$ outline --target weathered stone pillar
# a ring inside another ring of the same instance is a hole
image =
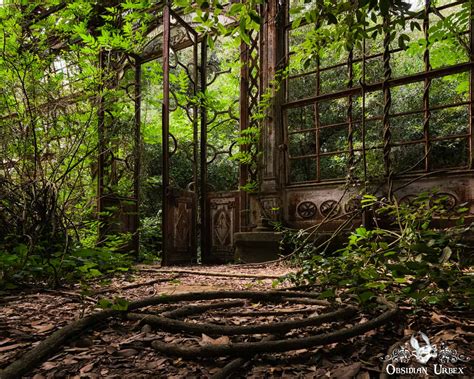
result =
[[[284,182],[283,172],[284,158],[283,153],[279,148],[283,143],[283,127],[281,109],[284,92],[282,83],[278,83],[281,78],[281,71],[284,67],[285,61],[285,37],[284,24],[286,8],[285,1],[269,0],[263,5],[262,14],[263,20],[261,34],[261,92],[263,96],[271,95],[271,105],[265,110],[266,116],[262,124],[261,132],[260,161],[259,169],[260,192],[258,196],[258,201],[262,215],[265,219],[279,219],[279,212],[275,210],[280,208],[282,203],[280,193],[281,187]]]

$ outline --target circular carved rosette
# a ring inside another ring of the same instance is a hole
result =
[[[400,205],[413,206],[414,204],[415,198],[416,200],[417,196],[413,194],[408,194],[400,199],[399,202]]]
[[[440,208],[439,211],[452,211],[456,206],[458,202],[456,197],[453,194],[449,193],[440,193],[433,195],[429,203],[430,207],[435,207],[435,206]]]
[[[316,204],[310,201],[302,201],[297,207],[297,211],[298,215],[302,218],[307,219],[311,218],[315,216],[317,211],[317,208]]]
[[[339,215],[341,211],[341,209],[340,205],[337,201],[333,200],[327,200],[320,204],[320,212],[324,217],[333,218]]]

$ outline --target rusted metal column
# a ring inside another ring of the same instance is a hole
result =
[[[474,70],[472,66],[474,62],[474,2],[471,2],[471,10],[470,33],[470,61],[471,65],[470,72],[470,104],[469,108],[470,114],[470,135],[469,146],[470,156],[469,167],[474,170]]]
[[[424,115],[423,129],[425,142],[424,151],[425,157],[424,161],[425,165],[425,171],[430,171],[430,159],[429,155],[430,149],[430,120],[431,116],[430,107],[429,96],[431,84],[431,78],[426,77],[424,81],[423,105]],[[423,31],[425,40],[428,41],[429,34],[429,12],[431,0],[425,0],[425,13],[423,23]],[[426,45],[423,58],[424,60],[424,70],[427,72],[431,70],[429,49],[427,43]]]
[[[105,108],[104,89],[105,87],[104,82],[105,78],[104,74],[105,64],[105,54],[102,49],[99,53],[99,59],[100,81],[98,88],[98,108],[97,112],[98,122],[98,158],[97,181],[97,215],[99,223],[98,230],[98,244],[102,243],[105,239],[106,233],[106,225],[107,221],[104,216],[105,208],[104,188],[105,184],[105,157],[106,153],[105,132]]]
[[[319,181],[321,180],[320,157],[321,148],[320,150],[321,143],[320,142],[321,137],[320,128],[321,130],[321,125],[319,113],[319,103],[317,100],[314,104],[315,119],[316,133],[316,180]],[[316,96],[319,96],[321,92],[321,86],[320,63],[319,54],[316,59]]]
[[[210,255],[210,249],[207,233],[208,235],[207,204],[207,125],[208,119],[206,105],[204,99],[201,99],[200,114],[201,112],[200,159],[200,196],[201,240],[201,257],[203,261]],[[205,35],[201,43],[200,81],[200,90],[203,95],[206,93],[207,87],[207,39]]]
[[[199,39],[197,34],[195,34],[193,43],[193,70],[192,74],[193,78],[193,96],[196,101],[192,104],[193,130],[193,183],[194,181],[193,192],[194,201],[193,218],[194,226],[193,231],[193,235],[196,239],[198,220],[198,215],[197,208],[199,201],[199,190],[198,186],[199,178],[199,171],[198,167],[199,161],[199,138],[198,111],[197,97],[199,76],[198,61],[198,57]],[[192,244],[195,248],[193,254],[196,254],[197,240]]]
[[[169,249],[169,233],[171,226],[168,222],[169,218],[169,213],[170,207],[168,203],[169,191],[170,191],[169,184],[169,123],[170,101],[170,86],[169,79],[170,63],[169,59],[170,47],[170,4],[167,0],[163,9],[163,44],[162,48],[163,84],[162,124],[162,264],[167,266],[169,259],[168,255]]]
[[[283,92],[281,83],[274,83],[274,81],[279,81],[283,80],[280,76],[278,70],[283,67],[285,55],[284,46],[282,42],[284,38],[284,23],[285,6],[276,1],[271,1],[264,4],[261,11],[262,23],[260,45],[261,64],[259,70],[262,77],[260,86],[265,91],[270,91],[272,98],[272,104],[266,112],[266,116],[262,124],[262,157],[263,161],[262,170],[262,181],[261,190],[264,192],[271,192],[276,193],[280,187],[279,179],[280,155],[277,147],[282,143],[282,130],[283,126],[281,114],[281,105],[283,102]]]
[[[352,103],[353,99],[352,95],[349,95],[348,100],[347,116],[348,128],[348,149],[349,153],[348,164],[348,175],[350,180],[352,181],[355,167],[355,160],[353,142],[354,133],[353,116],[353,105]],[[348,88],[352,88],[353,84],[353,50],[349,51],[348,62]]]
[[[389,83],[392,73],[390,63],[390,21],[387,16],[384,20],[384,50],[383,54],[384,76],[382,87],[384,98],[383,123],[383,153],[385,169],[385,175],[387,179],[388,191],[388,197],[391,198],[392,192],[392,177],[393,171],[391,165],[391,159],[390,155],[391,151],[391,137],[390,116],[391,102],[392,104],[391,93]]]
[[[241,69],[240,72],[240,85],[239,108],[239,128],[241,132],[247,129],[249,125],[249,101],[248,97],[249,87],[249,47],[242,41],[240,48]],[[248,194],[246,191],[240,190],[240,225],[241,231],[245,231],[250,222],[249,220],[248,203]],[[239,186],[242,187],[246,185],[249,177],[249,173],[248,166],[244,164],[239,164]],[[240,146],[241,150],[245,151],[248,148],[245,146]]]
[[[140,193],[140,183],[141,161],[141,62],[137,57],[135,60],[134,97],[135,116],[134,119],[134,174],[133,180],[134,188],[134,198],[135,202],[134,207],[134,229],[132,238],[133,248],[138,258],[139,252],[139,227],[140,219],[139,215]]]
[[[363,40],[362,51],[362,74],[361,72],[362,79],[360,84],[361,88],[362,105],[361,114],[362,119],[361,122],[361,135],[362,143],[363,175],[364,185],[363,187],[365,195],[368,191],[367,161],[366,140],[366,94],[365,90],[366,86],[366,41],[365,36]],[[362,214],[362,224],[365,228],[368,224],[368,215],[367,210],[363,207]],[[364,29],[365,32],[365,26]]]

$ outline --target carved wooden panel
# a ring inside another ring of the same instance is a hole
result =
[[[195,200],[194,193],[190,191],[178,190],[174,189],[168,194],[167,198],[170,209],[168,217],[164,221],[170,225],[168,238],[169,244],[169,250],[166,255],[166,264],[170,265],[175,264],[188,264],[196,261],[196,240],[195,233],[196,229],[194,224]]]
[[[234,233],[239,232],[238,224],[239,220],[238,215],[239,196],[237,192],[230,192],[228,193],[210,193],[208,198],[209,206],[209,224],[208,236],[210,243],[210,252],[207,256],[203,254],[203,259],[206,263],[217,262],[228,262],[234,259]]]

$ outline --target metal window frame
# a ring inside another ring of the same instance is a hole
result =
[[[333,181],[342,181],[337,179],[321,179],[320,168],[320,157],[348,153],[350,162],[354,162],[355,152],[367,151],[375,147],[366,148],[363,142],[364,149],[354,148],[354,125],[374,120],[382,120],[384,127],[383,143],[380,147],[384,150],[384,165],[386,170],[385,175],[390,178],[393,173],[390,166],[391,152],[391,147],[407,146],[417,144],[424,144],[424,168],[421,172],[416,170],[394,174],[398,177],[408,176],[416,172],[428,173],[432,171],[431,156],[431,146],[433,142],[460,139],[465,139],[468,146],[468,160],[465,166],[455,167],[445,169],[451,171],[465,171],[474,169],[473,151],[474,145],[474,138],[473,127],[474,123],[473,94],[474,88],[473,57],[474,49],[473,26],[474,22],[471,18],[469,30],[462,32],[461,36],[469,35],[470,45],[470,56],[468,62],[440,68],[432,69],[430,62],[430,49],[426,48],[423,54],[423,60],[424,70],[414,74],[393,78],[391,74],[390,57],[404,50],[400,48],[391,49],[389,36],[385,33],[384,39],[383,52],[369,55],[362,54],[354,58],[353,53],[349,52],[347,61],[324,67],[320,67],[320,62],[316,61],[316,69],[291,75],[286,79],[285,88],[285,101],[282,105],[282,116],[284,128],[284,143],[288,146],[290,136],[301,133],[315,131],[316,137],[316,153],[291,157],[288,147],[285,154],[286,183],[288,187],[311,183],[329,183]],[[430,88],[433,79],[440,78],[466,72],[470,74],[470,83],[467,101],[430,106]],[[430,121],[432,112],[467,105],[469,114],[468,133],[457,134],[435,137],[430,135]],[[391,89],[412,83],[423,83],[424,88],[422,109],[395,113],[391,113]],[[404,116],[423,114],[423,139],[396,141],[392,141],[390,119]],[[384,98],[384,111],[381,117],[365,118],[365,110],[362,108],[362,119],[353,119],[352,98],[356,96],[364,96],[377,91],[382,91]],[[364,85],[354,85],[353,66],[356,62],[365,65],[368,61],[382,57],[384,64],[384,80]],[[338,127],[347,125],[347,149],[331,152],[321,152],[319,143],[320,129],[330,127]],[[322,101],[342,99],[349,99],[346,108],[347,116],[346,121],[327,125],[320,125],[318,106]],[[314,106],[315,120],[314,127],[297,130],[290,130],[287,115],[289,109],[306,107],[304,106]],[[289,101],[289,84],[291,80],[316,74],[316,95],[305,98]],[[347,67],[348,73],[348,81],[345,89],[321,93],[321,73],[336,69],[341,67]],[[317,164],[316,173],[316,178],[295,182],[290,182],[290,162],[309,158],[313,158]],[[428,39],[430,17],[433,13],[430,0],[425,0],[425,8],[418,13],[423,15],[423,25],[422,30],[425,38]],[[292,27],[287,16],[287,23],[285,29],[286,65],[291,57],[289,37]],[[440,11],[452,8],[467,3],[463,0],[437,7]],[[365,130],[362,126],[363,141],[365,141]],[[302,23],[300,28],[308,23]]]

